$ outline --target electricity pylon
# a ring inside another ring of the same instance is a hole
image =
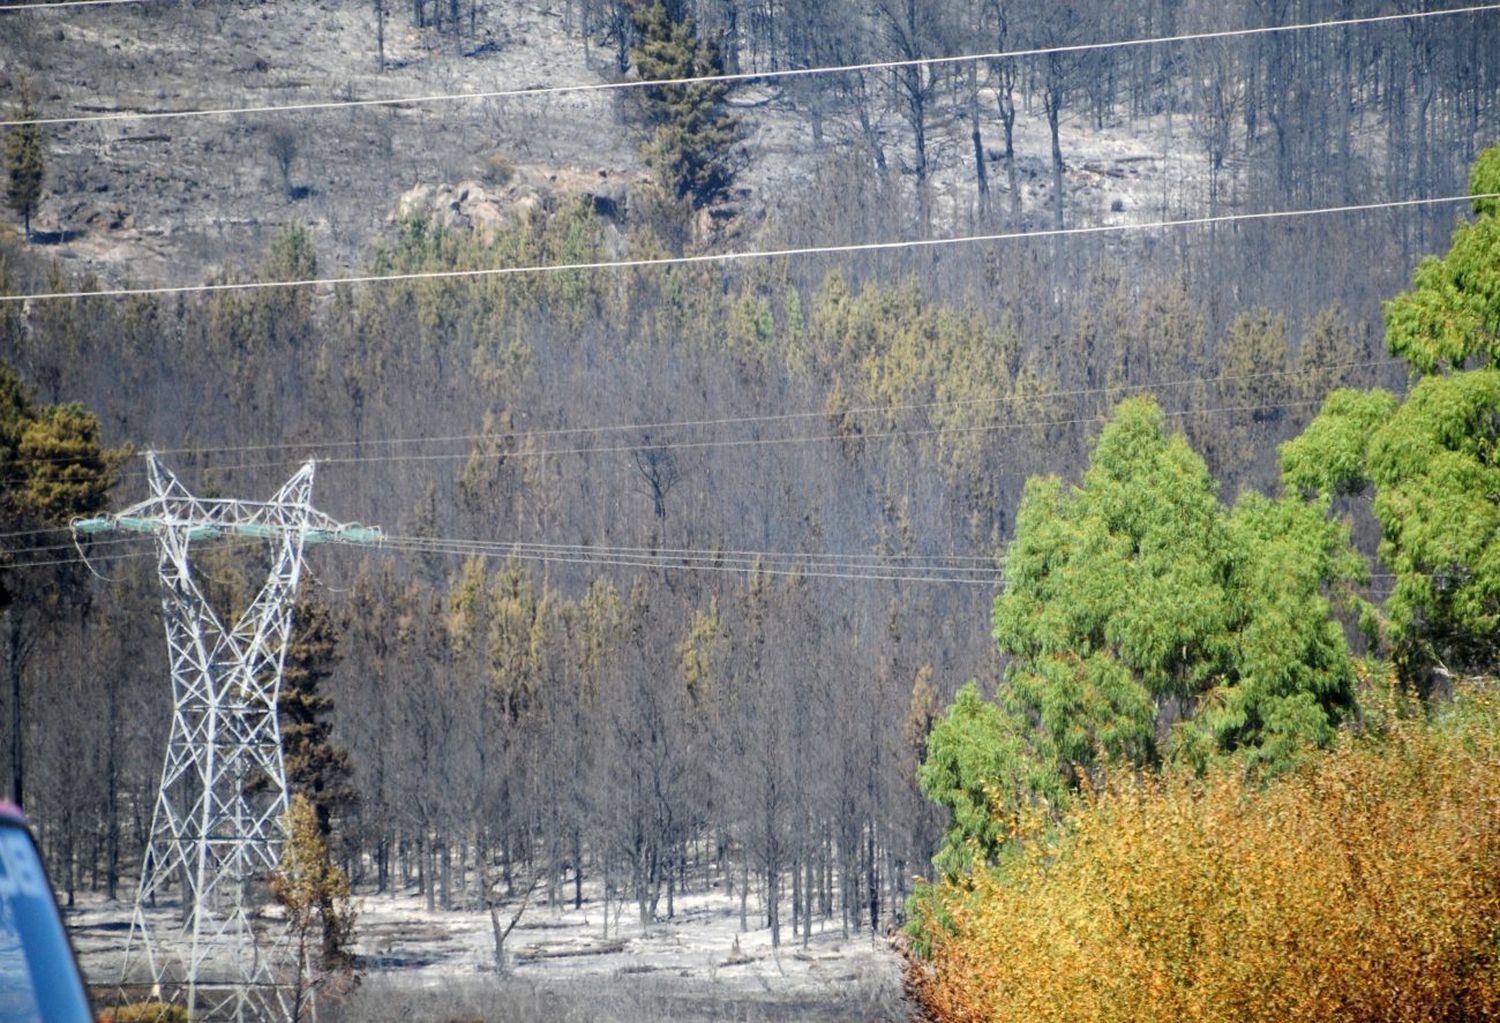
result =
[[[288,799],[277,708],[295,595],[306,546],[324,542],[379,543],[379,529],[335,522],[309,505],[315,465],[307,462],[268,502],[195,498],[151,452],[146,453],[151,497],[112,516],[74,522],[75,532],[86,535],[117,531],[144,533],[155,537],[174,704],[172,723],[125,956],[125,981],[137,943],[143,948],[156,995],[183,999],[192,1018],[284,1019],[283,988],[291,962],[274,928],[269,939],[256,935],[253,891],[277,866]],[[195,582],[189,553],[194,542],[235,537],[260,539],[270,547],[271,568],[260,591],[228,629]],[[182,914],[175,938],[168,943],[148,925],[146,909],[175,886],[181,892]]]

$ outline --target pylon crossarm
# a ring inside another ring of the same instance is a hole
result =
[[[270,501],[196,498],[162,465],[154,452],[146,453],[152,496],[115,514],[75,520],[72,524],[76,535],[87,536],[113,532],[129,532],[154,535],[181,534],[188,542],[237,536],[271,540],[295,533],[303,544],[331,543],[378,544],[382,538],[381,529],[356,523],[341,523],[308,505],[316,463],[308,461],[278,491]]]
[[[174,517],[156,518],[122,513],[118,515],[102,516],[75,520],[71,524],[75,534],[85,537],[117,532],[159,535],[173,531],[181,531],[189,541],[202,541],[233,537],[257,538],[270,540],[289,533],[299,533],[305,545],[336,543],[367,545],[379,545],[384,539],[380,528],[356,523],[318,522],[323,517],[314,512],[309,516],[313,521],[306,524],[288,525],[250,520],[226,521],[214,516],[212,521]]]

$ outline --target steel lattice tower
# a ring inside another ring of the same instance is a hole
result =
[[[379,529],[338,523],[309,506],[315,464],[307,463],[267,502],[196,498],[149,451],[146,456],[151,497],[117,514],[73,524],[80,535],[126,530],[155,537],[174,704],[172,723],[125,956],[124,976],[128,981],[133,951],[143,950],[156,992],[184,1000],[193,1018],[284,1019],[283,987],[293,966],[274,926],[256,935],[253,892],[277,866],[288,798],[277,708],[294,601],[307,545],[328,542],[379,542]],[[227,628],[195,582],[189,553],[194,542],[235,537],[262,540],[269,548],[271,566],[262,588],[231,627]],[[154,933],[145,910],[174,889],[180,892],[182,915],[173,935]]]

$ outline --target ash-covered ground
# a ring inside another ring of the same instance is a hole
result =
[[[633,904],[610,903],[608,919],[596,892],[579,909],[542,902],[529,906],[505,942],[507,971],[496,971],[490,915],[480,910],[428,911],[419,893],[358,896],[357,945],[362,980],[349,997],[319,1005],[319,1019],[339,1021],[451,1020],[656,1021],[900,1021],[910,1017],[902,990],[901,958],[887,939],[863,931],[845,936],[838,920],[816,923],[806,947],[784,927],[779,950],[750,899],[748,931],[740,932],[739,898],[717,890],[679,896],[674,917],[642,930]],[[114,999],[129,933],[130,905],[83,896],[67,921],[86,974],[104,1006]],[[173,911],[165,906],[151,913],[153,933],[172,956],[182,950],[171,936]],[[500,907],[501,927],[509,923],[517,902]],[[138,946],[131,957],[137,973],[141,963]]]

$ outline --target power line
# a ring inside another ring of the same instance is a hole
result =
[[[76,557],[9,563],[0,563],[0,571],[13,571],[32,568],[66,565],[80,565],[85,563],[83,559]],[[153,556],[155,551],[142,551],[130,553],[106,554],[87,560],[94,562],[113,562],[136,558]]]
[[[993,433],[1032,428],[1050,428],[1106,422],[1109,416],[1102,412],[1091,416],[1051,419],[1022,420],[963,427],[908,428],[866,432],[841,432],[772,437],[726,438],[689,441],[668,441],[503,451],[491,454],[480,452],[446,453],[403,453],[325,458],[316,460],[320,467],[382,463],[456,461],[474,458],[523,459],[604,454],[628,454],[663,451],[735,448],[828,442],[857,443],[906,437],[937,436]],[[1305,408],[1320,405],[1323,399],[1307,399],[1287,402],[1174,410],[1162,413],[1169,418]],[[280,468],[300,462],[299,458],[203,466],[199,473],[225,473],[255,469]],[[119,478],[137,478],[141,472],[121,473]],[[21,482],[17,477],[2,482]]]
[[[516,276],[549,273],[631,269],[738,262],[759,259],[948,247],[957,245],[1001,242],[1025,239],[1110,234],[1248,222],[1286,220],[1296,218],[1459,203],[1500,197],[1500,192],[1419,198],[1312,208],[1229,214],[1127,224],[1103,225],[876,242],[833,244],[663,257],[485,268],[260,281],[206,283],[202,284],[0,295],[0,303],[20,303],[47,300],[237,292],[310,286],[317,287],[428,280]]]
[[[27,125],[59,125],[122,121],[148,121],[195,117],[260,115],[353,108],[422,105],[461,101],[491,100],[722,83],[739,83],[919,67],[927,67],[1212,40],[1298,32],[1482,13],[1500,9],[1500,2],[1431,11],[1418,11],[1341,19],[1147,37],[1113,41],[1026,48],[934,57],[866,62],[802,68],[727,73],[668,79],[622,81],[366,99],[324,100],[285,104],[264,104],[171,111],[114,112],[77,116],[0,121],[0,128]],[[129,3],[139,0],[93,0],[97,2]],[[80,0],[80,7],[90,0]]]
[[[545,544],[430,537],[385,537],[380,549],[402,554],[435,554],[538,563],[714,572],[753,575],[857,581],[909,582],[995,586],[1003,584],[1003,573],[998,569],[944,567],[927,563],[895,565],[881,561],[863,562],[842,559],[923,558],[918,555],[895,555],[743,551],[739,557],[726,557],[731,552],[685,549],[662,549],[576,544]],[[82,563],[77,557],[2,565],[0,570]],[[150,556],[152,551],[100,555],[87,559],[92,562],[110,562]],[[1393,573],[1371,573],[1371,581],[1396,579]],[[793,560],[766,562],[765,555],[788,556]],[[254,545],[254,539],[236,538],[227,542]]]
[[[997,570],[984,578],[959,573],[977,571],[973,569],[942,570],[935,566],[914,566],[908,571],[899,566],[871,564],[843,566],[812,561],[805,566],[773,564],[767,565],[752,559],[730,559],[706,556],[688,557],[681,554],[661,558],[644,554],[615,553],[609,548],[599,548],[600,554],[585,545],[538,546],[459,540],[404,538],[398,542],[383,544],[380,549],[409,554],[438,554],[547,563],[715,572],[860,581],[879,581],[997,585],[1001,579]],[[0,564],[0,571],[86,563],[83,559],[75,557]],[[155,551],[108,553],[87,558],[88,562],[106,563],[153,556]],[[239,543],[252,544],[257,541],[237,537]]]
[[[84,557],[70,557],[12,562],[0,562],[0,571],[74,564],[86,565],[95,562],[110,562],[155,556],[155,549],[130,551],[113,551],[95,555],[91,553]],[[88,546],[90,553],[96,547],[108,544],[124,545],[149,543],[153,538],[145,534],[113,539],[90,539]],[[45,547],[12,549],[0,553],[11,555],[30,552],[41,553],[62,549],[77,550],[76,545],[70,543]],[[262,541],[251,537],[236,536],[222,538],[219,543],[230,546],[252,546]]]
[[[189,455],[197,457],[212,454],[277,450],[313,452],[364,446],[376,447],[465,442],[514,443],[538,438],[655,430],[676,430],[866,415],[892,414],[987,405],[1004,406],[1019,402],[1159,390],[1205,384],[1300,376],[1303,368],[1227,374],[1066,389],[996,397],[868,405],[837,409],[829,408],[705,419],[665,420],[499,432],[310,442],[282,442],[198,447],[188,446],[170,448],[141,444],[131,445],[140,450],[149,449],[159,455]],[[1339,361],[1320,368],[1332,371],[1386,367],[1405,364],[1403,359],[1389,358]],[[75,459],[60,457],[10,459],[7,466],[71,464]],[[7,534],[0,533],[0,538],[42,531],[23,531]],[[140,476],[139,472],[119,474],[119,479]],[[15,477],[3,482],[19,482]]]
[[[340,457],[318,460],[319,467],[381,463],[453,461],[479,457],[504,458],[536,458],[646,452],[650,451],[720,449],[829,442],[855,443],[909,437],[960,435],[1002,432],[1021,429],[1062,427],[1107,422],[1110,416],[1102,412],[1094,415],[1046,420],[1027,420],[974,426],[913,428],[868,432],[812,434],[770,438],[730,438],[621,445],[606,445],[505,452],[488,456],[472,452],[460,453],[396,454]],[[1169,418],[1279,410],[1318,406],[1321,398],[1287,402],[1165,411],[1163,415]],[[286,467],[293,459],[202,467],[200,473],[224,473],[256,469]]]
[[[1002,432],[1021,429],[1062,427],[1107,422],[1110,416],[1101,412],[1094,415],[1046,420],[1026,420],[974,426],[913,428],[868,432],[811,434],[786,437],[750,438],[730,438],[621,445],[605,445],[502,452],[494,455],[474,453],[395,454],[340,457],[318,460],[320,467],[377,463],[451,461],[476,457],[505,458],[537,458],[675,450],[720,449],[828,442],[854,443],[908,437],[959,435]],[[1163,415],[1168,418],[1280,410],[1317,406],[1323,399],[1308,399],[1299,401],[1165,411]],[[278,460],[202,467],[200,473],[224,473],[254,469],[286,467],[292,460]]]
[[[510,552],[523,553],[593,554],[624,557],[655,557],[716,562],[793,562],[801,564],[832,563],[856,567],[929,568],[957,572],[995,572],[1004,544],[991,555],[929,554],[887,554],[860,552],[801,551],[718,548],[681,548],[504,541],[462,540],[415,536],[386,536],[380,540],[380,546],[397,548],[439,543],[479,553],[505,554]],[[119,537],[90,538],[87,549],[147,543],[152,538],[142,533]],[[4,551],[7,557],[75,549],[73,542],[14,548]],[[235,537],[218,537],[225,542],[241,542],[255,538]]]
[[[631,453],[664,450],[686,450],[755,447],[835,441],[853,443],[904,437],[958,435],[999,432],[1029,428],[1081,425],[1108,421],[1109,416],[1101,413],[1091,416],[1014,422],[966,427],[938,427],[867,432],[810,434],[787,437],[722,439],[617,445],[585,446],[524,451],[509,451],[489,457],[504,458],[536,458],[615,453]],[[388,462],[420,462],[466,460],[477,455],[471,452],[460,454],[399,454],[339,457],[319,460],[320,467]],[[1169,417],[1250,412],[1318,406],[1322,399],[1291,402],[1169,411],[1162,414]],[[227,472],[251,469],[281,467],[289,463],[285,460],[203,467],[202,472]]]
[[[152,0],[56,0],[56,2],[38,2],[9,4],[0,7],[0,14],[31,11],[108,6],[139,5],[152,2]],[[25,122],[5,122],[8,124]]]
[[[843,572],[819,569],[775,568],[695,562],[674,563],[670,561],[621,558],[570,557],[543,553],[483,553],[476,556],[494,557],[554,564],[571,564],[695,571],[708,571],[725,573],[847,580],[937,583],[994,586],[1001,581],[999,577],[985,579],[940,575],[912,575],[890,572]],[[474,556],[461,549],[437,548],[430,552]],[[425,553],[419,549],[415,553]]]
[[[75,543],[65,543],[11,548],[0,550],[0,556],[13,557],[17,555],[41,553],[62,550],[70,550],[75,549]],[[110,546],[138,543],[147,537],[136,535],[123,537],[92,539],[90,543],[91,547]]]
[[[842,571],[935,572],[960,578],[980,575],[991,579],[999,574],[998,556],[956,555],[888,555],[835,552],[807,552],[725,551],[684,548],[667,549],[576,544],[555,544],[414,537],[385,537],[382,546],[408,550],[435,550],[447,553],[494,557],[557,556],[649,559],[650,564],[722,564],[752,569],[758,566],[775,567],[836,568]]]
[[[1294,369],[1244,374],[1221,374],[1214,376],[1051,391],[998,397],[856,406],[834,410],[826,408],[793,412],[687,420],[662,420],[617,424],[440,436],[245,445],[168,449],[154,448],[158,454],[202,454],[280,449],[323,450],[363,446],[387,446],[463,442],[520,442],[536,438],[587,434],[734,426],[845,416],[891,414],[986,405],[1009,405],[1019,402],[1085,396],[1096,394],[1172,388],[1202,384],[1300,375],[1304,370]],[[1381,367],[1405,364],[1403,359],[1351,360],[1326,366],[1331,370]],[[14,459],[12,465],[26,460]],[[60,458],[45,461],[68,461]]]
[[[553,552],[587,551],[615,555],[658,555],[670,557],[679,556],[711,560],[730,558],[738,560],[793,560],[798,559],[885,563],[899,561],[925,563],[957,562],[964,561],[984,564],[986,571],[992,570],[1000,555],[892,554],[845,552],[775,551],[748,549],[719,549],[615,546],[588,544],[567,544],[515,541],[443,540],[450,543],[463,543],[486,547],[500,553],[514,549],[531,549]],[[381,543],[425,543],[433,538],[418,536],[384,536]],[[956,565],[956,570],[971,570]]]
[[[928,571],[996,575],[1010,542],[1000,544],[991,555],[886,553],[718,548],[682,548],[465,539],[436,537],[385,535],[376,546],[399,551],[427,551],[490,556],[555,555],[660,559],[670,564],[679,561],[749,565],[786,563],[814,567],[830,564],[855,569],[874,569],[896,571]],[[134,535],[125,537],[91,539],[88,550],[104,546],[148,543],[150,536]],[[53,545],[13,549],[7,555],[38,553],[75,548],[73,544]],[[244,537],[221,537],[224,544],[253,545],[257,539]],[[1370,579],[1389,579],[1397,577],[1392,573],[1371,573]],[[6,567],[24,567],[41,562],[23,562]]]

